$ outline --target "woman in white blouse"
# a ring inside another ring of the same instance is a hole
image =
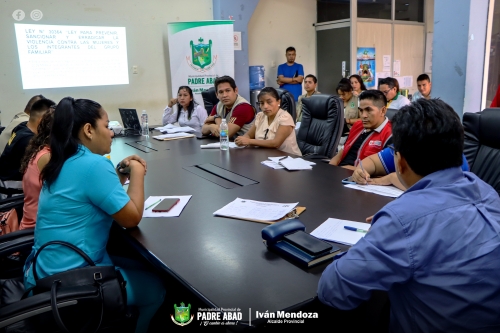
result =
[[[163,125],[178,123],[181,126],[188,126],[201,133],[201,129],[208,115],[205,109],[200,105],[194,101],[193,93],[190,87],[186,86],[181,86],[178,90],[177,98],[173,98],[165,109],[163,116]]]
[[[294,130],[295,126],[292,116],[286,111],[280,108],[280,99],[276,90],[271,87],[266,87],[258,94],[258,103],[261,110],[256,116],[254,123],[248,132],[242,136],[237,137],[234,142],[239,146],[258,146],[268,148],[275,148],[290,154],[302,156],[301,152],[297,144],[295,132]]]

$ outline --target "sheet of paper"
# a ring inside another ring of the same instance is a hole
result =
[[[391,68],[390,66],[391,60],[391,55],[383,55],[383,72],[390,72]]]
[[[216,143],[212,143],[204,145],[200,145],[200,148],[205,149],[219,149],[220,147],[220,142],[214,142]],[[229,148],[245,148],[245,146],[238,146],[233,142],[229,142]]]
[[[350,184],[346,184],[345,187],[349,187],[350,188],[359,190],[384,196],[396,198],[397,197],[398,197],[405,192],[393,186],[371,185]]]
[[[407,88],[411,88],[413,85],[413,76],[404,76],[403,79],[403,87]]]
[[[312,166],[317,164],[314,162],[308,161],[301,158],[293,158],[289,156],[279,156],[277,157],[268,157],[268,159],[274,162],[277,162],[282,161],[286,159],[297,160],[303,161],[303,162]]]
[[[165,134],[154,136],[152,137],[160,140],[168,138],[185,137],[191,137],[195,136],[193,134],[189,134],[184,132],[178,132],[180,133]]]
[[[265,165],[274,169],[284,169],[284,167],[278,163],[273,161],[265,160],[267,161],[262,161],[261,164]]]
[[[398,77],[401,76],[401,61],[399,60],[395,60],[393,66],[393,75],[394,77]]]
[[[299,203],[284,203],[264,202],[245,199],[238,198],[212,214],[214,215],[244,219],[250,219],[266,221],[274,221],[283,218],[288,213],[296,207]]]
[[[159,131],[173,128],[177,127],[175,125],[171,124],[167,124],[167,125],[159,127],[153,128],[156,130],[161,130]]]
[[[357,222],[332,218],[329,218],[318,227],[309,234],[316,237],[322,239],[339,243],[349,245],[354,245],[362,238],[367,234],[363,233],[344,229],[344,226],[348,226],[364,230],[369,230],[370,224],[367,223]]]
[[[186,195],[184,196],[150,196],[145,202],[144,206],[143,217],[178,217],[181,213],[193,195]],[[181,200],[168,212],[152,212],[152,209],[158,204],[156,204],[151,207],[150,206],[156,202],[160,200],[167,199],[177,199],[177,198]]]
[[[165,132],[170,134],[174,133],[183,132],[193,132],[196,130],[188,126],[184,126],[186,127],[176,127],[162,130],[162,132]]]
[[[288,157],[288,158],[280,160],[279,163],[284,166],[287,170],[312,170],[312,165],[314,165],[313,162],[306,161],[301,158],[294,158]]]

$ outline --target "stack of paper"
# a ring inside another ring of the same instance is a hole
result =
[[[161,131],[163,130],[164,132],[165,130],[177,127],[177,126],[171,124],[167,124],[167,125],[159,127],[156,127],[153,129]]]
[[[194,134],[190,134],[183,132],[179,132],[181,133],[165,134],[161,135],[153,136],[154,139],[161,140],[172,140],[176,139],[193,137],[195,136]]]
[[[181,132],[193,132],[196,130],[188,126],[184,126],[186,127],[180,127],[168,128],[160,130],[163,133],[167,132],[165,133],[171,134]]]
[[[370,224],[366,223],[344,220],[329,218],[318,227],[310,233],[311,235],[324,240],[335,242],[348,245],[354,245],[362,238],[367,234],[365,233],[345,229],[344,226],[346,226],[368,231]]]
[[[275,221],[281,219],[296,207],[299,203],[285,203],[263,202],[238,198],[212,214],[214,215],[254,221]]]
[[[405,192],[393,186],[371,185],[349,184],[348,184],[344,186],[347,187],[363,191],[380,195],[384,196],[393,197],[395,198],[400,196],[400,195],[404,193]]]
[[[260,162],[269,167],[276,169],[286,168],[288,170],[312,170],[312,166],[316,164],[316,163],[305,160],[301,158],[293,158],[289,156],[285,157],[267,157],[271,161],[266,161]]]
[[[220,142],[214,142],[216,143],[212,143],[204,145],[200,145],[200,148],[205,149],[219,149],[220,147]],[[229,148],[246,148],[243,146],[238,146],[233,142],[229,142]]]

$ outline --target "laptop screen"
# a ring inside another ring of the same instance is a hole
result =
[[[141,134],[141,127],[137,113],[136,109],[129,109],[119,108],[119,111],[122,119],[123,125],[125,131],[131,132],[134,134]]]

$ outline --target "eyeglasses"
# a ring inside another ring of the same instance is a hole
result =
[[[392,89],[391,87],[391,89],[384,91],[381,92],[385,95],[387,95]]]
[[[265,141],[267,138],[267,134],[268,136],[269,129],[266,129],[264,139]]]
[[[387,146],[389,148],[392,155],[393,157],[395,153],[395,149],[394,145],[391,144]]]

